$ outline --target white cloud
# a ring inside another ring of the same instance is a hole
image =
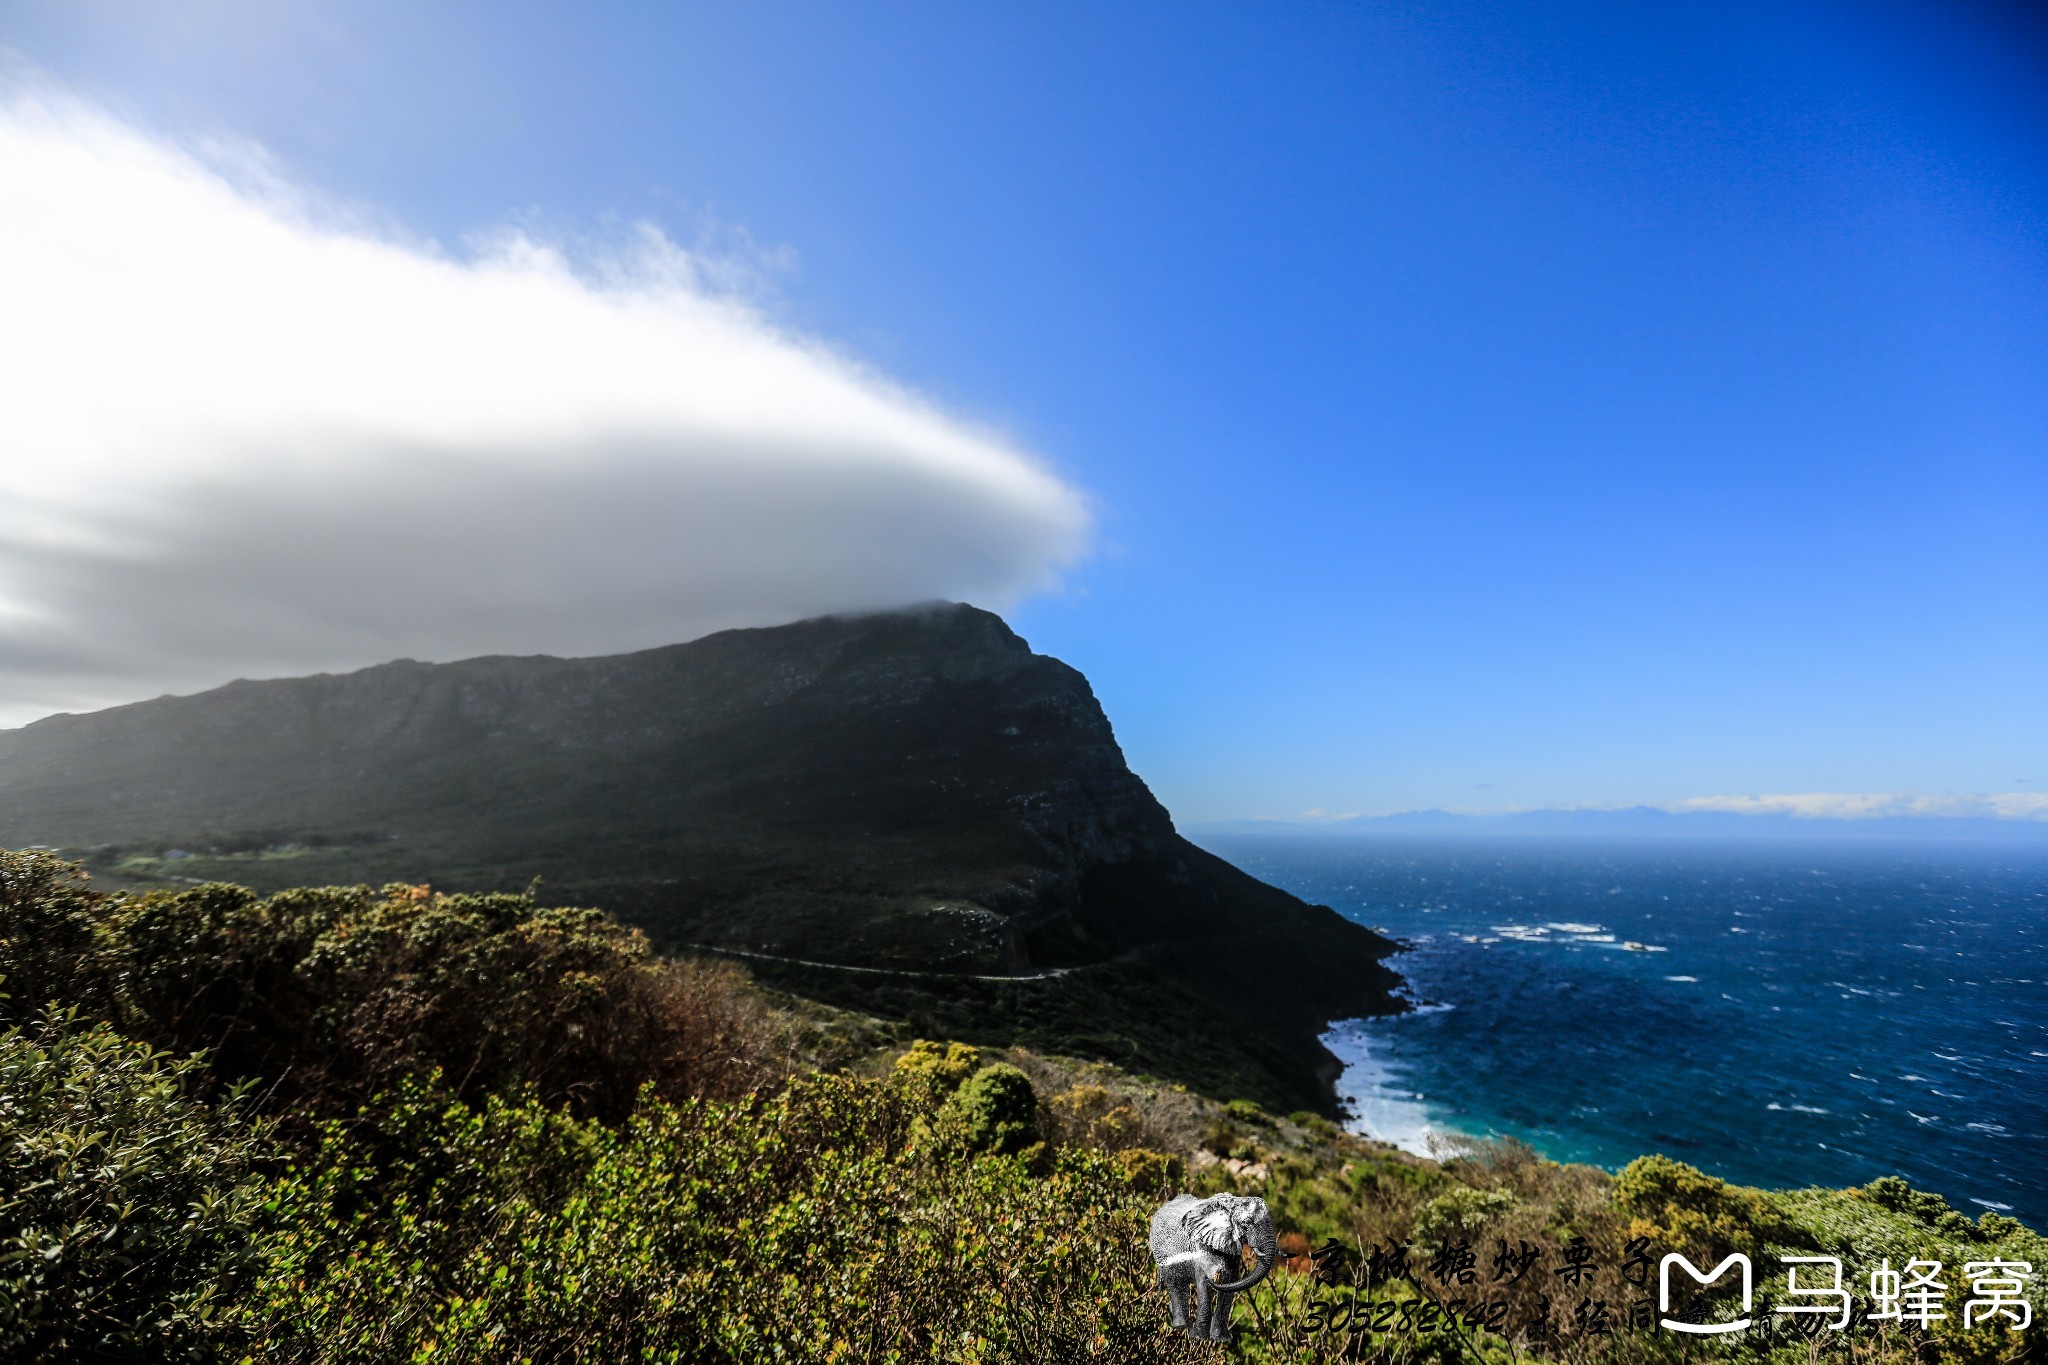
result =
[[[723,628],[949,596],[1000,607],[1048,585],[1086,550],[1090,521],[1083,497],[1003,437],[968,425],[708,284],[716,269],[645,228],[635,249],[579,271],[557,250],[513,232],[463,260],[402,239],[293,187],[256,156],[197,156],[47,91],[0,91],[0,578],[0,723],[245,677],[353,667],[401,655],[439,660],[492,652],[600,653],[668,643]]]
[[[2026,819],[2048,820],[2048,793],[1934,794],[1907,791],[1892,793],[1818,793],[1696,797],[1666,807],[1675,811],[1714,811],[1755,815],[1780,815],[1816,819],[1865,819],[1910,817]]]

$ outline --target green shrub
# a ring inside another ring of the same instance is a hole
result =
[[[1515,1207],[1519,1201],[1512,1193],[1501,1190],[1489,1190],[1460,1185],[1431,1200],[1418,1211],[1411,1232],[1417,1245],[1428,1251],[1438,1251],[1450,1241],[1468,1238]]]
[[[1140,1145],[1147,1135],[1144,1119],[1136,1107],[1108,1088],[1097,1084],[1082,1083],[1053,1094],[1046,1104],[1051,1128],[1059,1140],[1070,1145],[1084,1145],[1115,1151]]]
[[[84,869],[46,852],[0,850],[0,977],[12,998],[0,997],[0,1020],[29,1020],[50,1002],[74,1004],[95,1017],[109,1009],[109,983],[98,970],[99,923],[104,896],[91,891]]]
[[[1861,1196],[1880,1207],[1902,1214],[1952,1237],[1968,1238],[1975,1232],[1968,1219],[1954,1209],[1938,1194],[1914,1189],[1906,1180],[1896,1175],[1876,1178],[1858,1192]]]
[[[1797,1241],[1798,1233],[1759,1191],[1737,1187],[1670,1158],[1655,1155],[1636,1158],[1616,1176],[1612,1197],[1617,1207],[1632,1217],[1630,1236],[1649,1236],[1654,1243],[1679,1251],[1720,1256],[1735,1250],[1754,1255],[1766,1244]]]
[[[266,898],[224,883],[133,896],[92,894],[76,866],[35,853],[0,855],[0,961],[23,1004],[63,998],[142,1041],[174,1051],[208,1050],[210,1070],[226,1080],[254,1079],[277,1106],[331,1115],[347,1113],[401,1079],[441,1069],[467,1098],[530,1084],[544,1099],[617,1120],[629,1113],[644,1082],[671,1098],[700,1094],[738,1095],[779,1075],[789,1040],[732,967],[655,959],[642,935],[597,910],[542,906],[524,895],[445,895],[407,885],[297,889]]]
[[[1037,1099],[1029,1078],[1019,1069],[1007,1063],[994,1063],[975,1071],[943,1105],[933,1127],[941,1140],[958,1149],[974,1153],[1015,1153],[1035,1139]]]
[[[906,1094],[922,1111],[936,1111],[973,1073],[979,1063],[980,1049],[957,1042],[943,1043],[921,1038],[914,1041],[909,1049],[894,1060],[893,1068]]]
[[[1165,1329],[1164,1316],[1144,1292],[1152,1267],[1144,1251],[1144,1220],[1152,1205],[1099,1153],[1065,1152],[1037,1179],[1015,1157],[933,1154],[907,1141],[915,1114],[914,1077],[830,1075],[800,1080],[772,1100],[650,1102],[623,1126],[574,1119],[528,1100],[451,1104],[427,1086],[410,1086],[379,1113],[323,1127],[319,1151],[271,1188],[279,1230],[240,1324],[263,1360],[509,1360],[826,1361],[1103,1359],[1136,1364],[1206,1358]],[[988,1093],[1014,1095],[1013,1082],[990,1080]]]
[[[1162,1198],[1168,1197],[1179,1188],[1184,1177],[1184,1163],[1179,1156],[1141,1148],[1128,1148],[1111,1155],[1111,1166],[1124,1182],[1140,1192]]]
[[[1255,1126],[1270,1128],[1274,1126],[1274,1119],[1256,1103],[1250,1100],[1241,1098],[1229,1101],[1224,1107],[1226,1114],[1234,1121]]]
[[[235,1337],[226,1320],[256,1264],[252,1238],[263,1200],[254,1165],[268,1150],[268,1130],[243,1118],[234,1097],[211,1108],[189,1094],[200,1065],[196,1059],[176,1059],[121,1037],[103,1023],[86,1026],[70,1011],[0,1032],[0,1358],[31,1360],[90,1359],[149,1361],[211,1359],[218,1345]]]
[[[1299,1110],[1289,1115],[1289,1121],[1306,1131],[1312,1139],[1324,1143],[1334,1143],[1341,1131],[1337,1125],[1325,1116],[1306,1110]]]

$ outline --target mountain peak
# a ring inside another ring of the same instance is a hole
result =
[[[1283,998],[1256,1008],[1293,1016],[1304,1031],[1331,1015],[1383,1007],[1385,941],[1249,877],[1188,843],[1126,761],[1084,676],[1035,652],[997,615],[962,603],[931,603],[900,611],[825,617],[606,657],[492,656],[438,665],[398,661],[346,674],[242,683],[0,733],[0,845],[47,844],[88,851],[101,874],[140,880],[174,874],[154,856],[179,848],[178,878],[225,878],[267,889],[316,881],[425,882],[468,889],[521,889],[540,876],[553,896],[611,909],[664,943],[873,972],[1026,979],[1135,961],[1196,971],[1203,953],[1227,942],[1235,971],[1264,960]],[[1290,1078],[1297,1099],[1321,1058],[1311,1036]]]

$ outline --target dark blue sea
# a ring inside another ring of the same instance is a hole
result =
[[[1615,1167],[1657,1150],[1730,1180],[1769,1187],[1845,1186],[1896,1173],[1971,1213],[1991,1208],[2048,1228],[2048,845],[1949,842],[1607,843],[1523,839],[1343,842],[1288,835],[1216,836],[1201,842],[1255,875],[1412,945],[1393,960],[1420,1008],[1400,1017],[1339,1025],[1326,1040],[1348,1063],[1343,1089],[1359,1128],[1420,1151],[1431,1131],[1520,1137],[1551,1158]]]

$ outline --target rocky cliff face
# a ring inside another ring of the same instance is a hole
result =
[[[905,612],[723,633],[683,645],[599,659],[487,658],[440,666],[401,661],[346,675],[248,683],[0,732],[0,845],[47,844],[88,851],[103,876],[225,878],[266,888],[317,881],[431,881],[441,885],[521,887],[540,876],[552,898],[600,904],[642,924],[661,942],[908,972],[997,975],[1115,966],[1199,978],[1224,943],[1235,966],[1288,983],[1298,1022],[1383,1006],[1386,942],[1254,880],[1180,839],[1165,809],[1126,765],[1107,719],[1080,673],[1034,652],[995,615],[950,603]]]

